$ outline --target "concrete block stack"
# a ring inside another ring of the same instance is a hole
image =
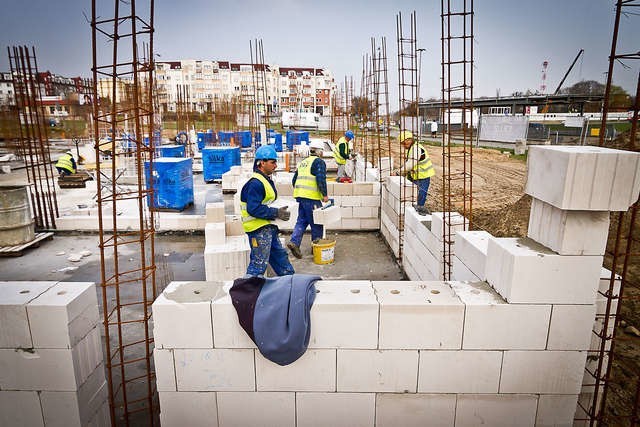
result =
[[[0,282],[0,388],[0,425],[61,426],[110,425],[109,417],[107,387],[104,372],[102,346],[98,325],[99,313],[94,283],[40,282]]]
[[[248,239],[242,228],[242,223],[240,217],[233,215],[225,215],[223,202],[206,204],[205,247],[204,254],[206,280],[232,280],[245,275],[249,261],[250,249]]]
[[[230,170],[226,172],[222,175],[222,189],[223,193],[233,193],[238,192],[251,177],[252,171],[244,166],[232,166]]]
[[[573,304],[509,303],[485,282],[427,282],[317,281],[317,297],[311,312],[311,334],[307,353],[293,364],[283,367],[265,360],[239,325],[228,291],[230,283],[172,283],[153,305],[156,368],[163,426],[182,424],[186,413],[191,425],[353,425],[454,425],[472,425],[479,417],[494,425],[571,425],[581,387],[588,342],[571,333],[586,319],[593,318],[595,307]]]
[[[443,255],[445,234],[451,233],[452,237],[447,240],[452,240],[457,232],[461,232],[468,225],[468,221],[457,212],[446,213],[436,212],[431,215],[422,216],[418,214],[412,206],[407,206],[405,213],[404,243],[402,257],[402,262],[405,272],[410,280],[437,280],[443,277],[444,269],[444,259]],[[451,261],[455,264],[455,247],[453,243],[450,248],[452,257]],[[445,228],[443,224],[445,220],[452,226]],[[469,277],[468,280],[478,280],[477,278]]]
[[[388,176],[382,186],[382,196],[380,218],[381,219],[380,230],[396,257],[399,258],[400,254],[400,247],[404,243],[400,241],[400,232],[404,227],[404,213],[412,204],[411,200],[417,199],[417,187],[403,177],[395,176]],[[404,204],[404,209],[401,209],[401,203]]]

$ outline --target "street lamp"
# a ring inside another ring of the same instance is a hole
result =
[[[420,95],[421,68],[422,53],[427,49],[419,48],[415,51],[418,52],[417,76],[416,107],[416,111],[418,123],[418,135],[421,136],[422,132],[422,126],[419,109]]]

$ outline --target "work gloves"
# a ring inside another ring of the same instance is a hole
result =
[[[289,208],[286,206],[279,208],[277,214],[277,218],[284,221],[288,221],[290,218],[291,214],[287,209]]]

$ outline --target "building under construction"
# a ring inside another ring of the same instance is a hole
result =
[[[247,64],[215,62],[219,72],[239,73],[233,96],[203,99],[192,86],[159,77],[215,65],[205,61],[155,62],[153,2],[129,1],[104,10],[92,1],[92,78],[80,83],[88,98],[91,139],[54,139],[44,113],[36,47],[8,47],[15,103],[0,116],[3,134],[0,200],[0,425],[325,426],[448,425],[638,425],[640,421],[640,370],[636,356],[639,352],[637,203],[640,193],[640,155],[637,151],[638,93],[626,133],[591,132],[568,145],[547,137],[528,140],[513,130],[527,127],[516,117],[508,130],[500,131],[500,116],[474,121],[474,2],[442,0],[440,100],[433,105],[421,103],[416,13],[396,15],[395,47],[384,37],[371,37],[371,51],[364,52],[360,88],[351,76],[336,85],[320,68],[308,73],[267,66],[262,40],[251,40]],[[301,258],[290,257],[296,275],[246,277],[255,242],[248,240],[242,188],[255,177],[259,147],[273,146],[278,166],[271,178],[276,206],[292,212],[290,218],[265,221],[278,227],[284,242],[296,226],[299,202],[292,180],[308,166],[296,168],[312,149],[326,164],[328,202],[313,212],[314,221],[325,226],[322,240],[303,237]],[[614,62],[639,56],[618,51],[618,22],[629,2],[617,2],[608,78],[598,129],[606,129]],[[326,116],[327,129],[285,129],[278,120],[284,108]],[[342,159],[336,144],[353,132],[348,159]],[[421,191],[424,179],[431,179],[426,202]],[[492,144],[501,149],[480,148],[484,134]],[[427,131],[422,124],[427,117],[439,125]],[[335,179],[341,164],[349,179]],[[389,85],[390,72],[397,76],[397,87]]]

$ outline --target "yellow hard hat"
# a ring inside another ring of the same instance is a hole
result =
[[[408,139],[413,139],[413,135],[412,132],[408,131],[402,131],[401,133],[400,131],[399,138],[400,142],[402,142]]]

